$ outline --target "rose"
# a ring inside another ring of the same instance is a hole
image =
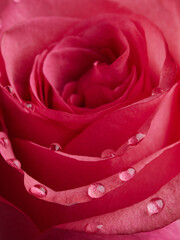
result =
[[[140,5],[138,1],[119,1],[115,2],[103,1],[37,1],[22,0],[22,2],[2,3],[1,60],[1,155],[5,160],[1,159],[1,195],[24,211],[40,229],[44,230],[54,225],[59,225],[57,229],[67,229],[103,234],[130,234],[142,231],[149,231],[166,225],[180,217],[177,207],[179,170],[178,161],[179,146],[178,105],[179,84],[178,80],[179,52],[178,40],[179,34],[176,8],[179,4],[175,1],[159,3],[151,1],[145,2]],[[26,219],[32,234],[37,235],[37,229]],[[64,238],[68,239],[69,232],[59,230],[56,234],[67,234]],[[89,238],[93,235],[78,235],[76,236]],[[79,233],[70,232],[71,237]],[[171,28],[166,27],[170,20]],[[3,201],[3,210],[7,212]],[[155,11],[148,11],[152,6]],[[15,167],[10,168],[6,162]],[[13,216],[13,210],[8,213]]]

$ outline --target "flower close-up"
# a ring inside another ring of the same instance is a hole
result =
[[[0,239],[5,240],[59,240],[176,240],[180,239],[180,166],[179,162],[180,150],[180,15],[180,1],[174,0],[0,0]]]

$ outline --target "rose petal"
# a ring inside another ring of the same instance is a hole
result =
[[[52,43],[57,41],[61,38],[65,31],[70,27],[77,23],[77,20],[73,19],[68,19],[55,17],[49,18],[41,17],[43,18],[34,19],[30,21],[17,26],[7,31],[3,36],[1,47],[2,54],[4,59],[9,80],[11,84],[14,88],[17,94],[22,98],[27,99],[27,92],[24,91],[28,85],[28,81],[34,59],[36,55],[46,48]],[[48,34],[48,28],[50,32]]]
[[[166,40],[167,40],[170,51],[172,55],[179,64],[180,64],[180,48],[179,43],[180,39],[179,18],[179,11],[180,5],[178,0],[174,0],[170,1],[167,0],[163,1],[150,0],[146,0],[139,4],[139,1],[129,0],[113,0],[113,2],[119,3],[119,7],[126,7],[136,14],[138,14],[142,15],[146,17],[152,22],[159,27],[165,36]],[[171,26],[172,27],[167,27],[167,26]]]
[[[0,197],[0,235],[2,239],[11,240],[12,238],[15,240],[24,239],[31,240],[40,233],[39,232],[39,231],[32,221],[30,220],[28,216],[23,213],[18,209],[17,208]]]
[[[95,240],[145,240],[143,239],[152,240],[156,239],[161,240],[178,240],[180,235],[180,226],[179,221],[177,221],[161,229],[150,232],[145,233],[141,233],[129,235],[115,235],[91,234],[79,232],[71,231],[64,230],[57,227],[52,228],[43,233],[38,237],[37,236],[37,240],[47,240],[55,238],[55,239],[64,240],[74,240],[78,239]]]
[[[47,119],[43,117],[32,111],[30,114],[26,112],[23,103],[20,103],[17,99],[10,96],[4,89],[0,88],[1,106],[2,115],[1,115],[4,120],[5,118],[5,124],[8,130],[8,134],[12,137],[19,137],[23,139],[28,139],[32,141],[40,144],[44,146],[48,147],[54,142],[59,142],[60,145],[64,145],[66,141],[74,135],[74,131],[70,129],[69,130],[64,126],[59,125],[57,122],[53,122],[53,124]],[[15,116],[18,117],[18,121],[15,121]],[[44,129],[48,129],[48,131],[44,131]]]
[[[154,229],[162,227],[170,223],[179,218],[180,213],[176,207],[179,201],[179,187],[178,189],[179,183],[180,175],[178,175],[170,181],[154,194],[142,201],[128,207],[112,212],[103,215],[99,215],[95,217],[61,225],[59,226],[62,228],[72,230],[84,231],[86,225],[91,222],[100,222],[104,227],[101,231],[102,233],[115,234],[128,234],[136,232],[146,231],[150,231]],[[164,203],[164,207],[157,215],[150,216],[147,211],[147,205],[150,200],[157,197],[163,199]]]
[[[130,136],[135,134],[138,130],[147,120],[155,110],[157,106],[156,104],[160,104],[161,99],[157,98],[152,100],[150,100],[144,103],[140,102],[134,105],[131,105],[128,107],[117,110],[100,119],[93,123],[88,127],[81,133],[66,145],[64,149],[65,152],[71,153],[79,155],[100,156],[102,151],[109,148],[116,149],[120,146],[126,141],[127,141]],[[126,127],[128,122],[128,128]],[[103,130],[106,129],[106,131]]]

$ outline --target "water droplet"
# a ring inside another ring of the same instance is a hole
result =
[[[111,149],[108,149],[104,150],[101,154],[101,158],[112,158],[116,156],[117,155],[113,152],[115,151]]]
[[[85,228],[85,231],[89,233],[96,233],[100,231],[103,227],[104,226],[100,223],[94,222],[87,224]]]
[[[16,3],[20,3],[22,1],[20,0],[12,0]]]
[[[154,95],[158,95],[164,92],[163,89],[157,87],[153,89],[152,92],[152,97]]]
[[[17,169],[21,169],[21,164],[19,160],[15,159],[8,159],[7,162],[8,164]]]
[[[134,168],[128,168],[128,169],[119,173],[119,176],[120,180],[125,182],[131,180],[129,179],[133,178],[136,172]]]
[[[99,62],[100,61],[95,61],[93,64],[94,67],[98,66]]]
[[[144,139],[145,135],[146,134],[140,133],[137,134],[129,139],[128,141],[128,145],[136,145],[137,144]]]
[[[7,147],[8,143],[9,145],[9,140],[6,138],[1,138],[0,140],[0,144],[5,147]]]
[[[38,184],[34,185],[34,186],[29,189],[31,190],[29,190],[31,194],[39,198],[41,198],[46,197],[47,193],[47,191],[45,187],[39,184]]]
[[[34,105],[30,102],[26,102],[24,103],[25,111],[29,113],[32,111],[34,111]]]
[[[105,192],[105,188],[102,184],[98,183],[96,183],[91,185],[90,185],[88,189],[88,195],[92,198],[99,198],[103,196]]]
[[[155,198],[153,199],[148,203],[147,208],[148,212],[150,215],[159,213],[163,208],[164,207],[164,203],[162,199],[158,198]]]
[[[9,85],[7,86],[6,86],[3,88],[7,90],[9,94],[13,95],[14,93],[14,92],[13,88]]]
[[[62,147],[57,143],[52,143],[50,146],[50,150],[57,151],[61,151],[62,149]]]

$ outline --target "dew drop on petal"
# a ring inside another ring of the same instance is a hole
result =
[[[16,3],[19,3],[23,0],[12,0]]]
[[[140,133],[137,134],[129,139],[128,141],[128,145],[136,145],[141,141],[144,139],[145,135],[146,134]]]
[[[9,142],[8,138],[2,138],[0,139],[0,143],[3,147],[7,147],[9,143]]]
[[[7,86],[5,86],[4,89],[7,90],[10,95],[13,95],[14,93],[14,92],[13,88],[9,85]]]
[[[102,184],[98,183],[96,183],[91,185],[90,185],[88,189],[88,195],[92,198],[99,198],[103,196],[105,192],[105,188]]]
[[[113,152],[115,151],[111,149],[108,149],[104,150],[101,154],[101,158],[112,158],[116,156],[117,155]]]
[[[157,214],[158,213],[163,209],[164,205],[164,203],[162,199],[158,198],[155,198],[153,199],[148,203],[147,208],[149,215]]]
[[[152,92],[152,96],[157,95],[158,95],[164,92],[163,89],[157,87],[153,89]]]
[[[50,146],[50,150],[55,151],[61,151],[62,149],[62,147],[57,143],[52,143]]]
[[[94,222],[90,222],[92,223],[87,224],[85,228],[85,231],[89,233],[96,233],[100,231],[103,227],[104,226],[100,223]]]
[[[7,162],[9,165],[17,169],[21,169],[21,164],[19,160],[15,159],[8,159]]]
[[[99,62],[100,61],[95,61],[93,64],[94,67],[98,66]]]
[[[34,105],[30,102],[26,102],[24,103],[25,111],[29,113],[32,111],[34,111]]]
[[[47,191],[45,187],[39,184],[38,184],[34,185],[34,186],[29,189],[31,190],[29,190],[31,194],[39,198],[41,198],[46,197],[47,193]]]
[[[128,169],[119,173],[119,176],[120,180],[125,182],[131,180],[129,179],[133,178],[136,172],[134,168],[128,168]]]

